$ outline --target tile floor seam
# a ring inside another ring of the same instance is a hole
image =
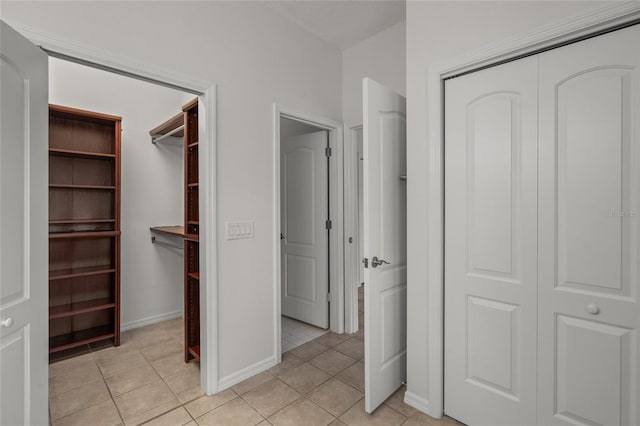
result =
[[[333,377],[337,380],[338,380],[344,384],[349,386],[354,389],[355,389],[359,392],[364,394],[364,392],[363,392],[359,389],[350,383],[346,382],[345,380],[341,378],[336,375],[336,376]],[[349,368],[348,366],[347,368]]]
[[[327,410],[319,404],[309,398],[305,395],[302,396],[311,403],[318,407],[325,412],[331,416],[334,420],[334,421],[339,418],[338,417]],[[314,388],[314,390],[316,389],[318,388]]]
[[[53,424],[54,422],[58,422],[63,419],[67,417],[75,415],[83,411],[101,404],[108,401],[108,399],[103,400],[84,407],[75,411],[68,413],[63,416],[56,418],[58,419],[53,419],[50,414],[50,423]]]
[[[54,394],[49,393],[49,397],[54,397],[54,398],[65,393],[70,392],[77,389],[89,384],[96,382],[100,379],[96,378],[95,380],[87,381],[88,382],[83,382],[71,388],[65,390],[65,391]],[[59,377],[63,377],[67,375],[63,375],[61,376],[56,376]],[[50,383],[51,382],[51,378],[50,377],[49,382]],[[99,377],[102,378],[102,377],[103,376]],[[67,374],[70,375],[72,374]]]
[[[280,409],[266,417],[263,416],[264,420],[268,421],[271,425],[271,423],[268,419],[292,405],[299,401],[300,399],[304,398],[304,394],[299,394],[301,395],[294,400],[284,406]],[[255,407],[252,406],[246,401],[253,409],[257,411]]]
[[[106,378],[104,373],[100,367],[99,367],[96,359],[92,357],[92,359],[102,378],[111,398],[112,402],[115,407],[122,424],[123,425],[125,424],[124,417],[115,401],[115,399],[106,381]]]
[[[185,423],[183,423],[183,425],[191,422],[196,420],[191,414],[184,406],[184,404],[177,406],[167,411],[162,413],[147,420],[140,424],[140,426],[141,426],[145,425],[162,416],[172,411],[182,408],[186,411],[189,416],[191,420]]]
[[[246,400],[243,397],[243,395],[237,394],[237,398],[234,398],[217,407],[198,417],[199,418],[201,418],[207,414],[222,408],[223,407],[229,404],[239,398],[246,404],[254,411],[265,421],[268,419],[265,417],[254,407]],[[200,424],[196,418],[196,423]],[[251,391],[244,393],[246,394],[250,392]]]
[[[274,416],[277,412],[281,411],[287,407],[293,404],[302,398],[304,398],[305,394],[292,387],[282,380],[276,377],[275,376],[275,380],[277,380],[294,391],[295,392],[299,394],[300,396],[298,397],[293,401],[283,407],[279,410],[272,414],[266,417],[262,416],[267,420],[270,417]],[[256,408],[252,406],[253,408],[257,410]]]

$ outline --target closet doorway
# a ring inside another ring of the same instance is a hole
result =
[[[201,148],[200,163],[202,161],[200,187],[200,204],[207,207],[204,211],[200,256],[204,260],[200,275],[202,290],[205,294],[203,306],[202,350],[201,389],[210,394],[218,390],[217,378],[216,335],[210,331],[217,328],[215,321],[217,300],[213,297],[206,299],[206,294],[217,294],[215,274],[207,281],[207,271],[215,270],[215,228],[209,225],[215,223],[215,132],[213,120],[215,116],[215,86],[210,83],[168,73],[139,64],[132,64],[129,59],[116,57],[107,53],[72,45],[40,34],[33,34],[26,30],[15,31],[2,22],[3,40],[3,53],[13,54],[16,46],[43,60],[31,62],[25,65],[31,79],[37,77],[36,95],[31,100],[30,108],[20,109],[27,114],[24,118],[33,124],[32,128],[33,134],[42,135],[47,131],[46,113],[47,107],[47,90],[49,79],[47,75],[47,56],[61,58],[77,64],[90,64],[91,69],[100,69],[136,80],[151,82],[161,86],[183,89],[192,96],[198,96],[204,123],[199,129]],[[34,393],[25,391],[26,399],[16,403],[23,403],[24,410],[14,411],[38,418],[46,409],[47,402],[40,397],[47,395],[35,391],[47,388],[47,341],[28,341],[22,349],[27,352],[19,357],[0,357],[3,362],[3,370],[24,371],[26,375],[12,376],[12,381],[4,384],[16,389],[29,387]],[[34,138],[33,155],[27,162],[16,162],[16,173],[24,175],[40,173],[40,177],[32,179],[31,194],[47,192],[46,163],[42,162],[47,160],[47,142],[45,138]],[[10,332],[21,333],[21,327],[25,321],[31,325],[33,339],[46,336],[46,320],[51,314],[46,305],[38,303],[40,309],[14,313],[22,319]],[[15,242],[42,241],[39,247],[47,247],[46,227],[37,226],[37,232],[28,233],[28,227],[14,236]],[[36,256],[30,267],[31,277],[45,277],[44,281],[37,279],[36,283],[46,285],[47,265]],[[56,183],[56,189],[112,190],[106,187],[115,185],[93,184],[89,187],[75,188],[76,183]],[[34,214],[32,219],[40,217],[42,225],[46,222],[48,196],[39,197],[42,213]],[[16,129],[21,126],[8,120],[9,116],[3,115],[3,125]],[[55,369],[54,376],[64,372],[73,373],[74,369],[67,370],[62,367]],[[129,364],[133,359],[123,359],[114,364]],[[33,293],[47,294],[46,289],[36,288]],[[146,239],[150,246],[149,230],[145,229]],[[67,413],[63,410],[57,412],[58,418]],[[81,307],[84,314],[94,310]],[[20,97],[14,97],[14,102],[24,102]],[[69,157],[83,153],[69,152]],[[84,94],[91,96],[94,91],[90,90]],[[79,396],[91,394],[78,391]],[[150,144],[148,133],[144,140]],[[60,313],[54,311],[55,317],[61,317]],[[126,349],[126,342],[118,348]],[[7,329],[13,324],[7,320]],[[86,379],[75,377],[81,382]]]

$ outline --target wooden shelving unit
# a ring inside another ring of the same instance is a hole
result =
[[[184,258],[184,306],[185,328],[185,363],[195,358],[200,359],[200,331],[199,290],[200,285],[199,262],[199,202],[198,137],[198,100],[195,99],[183,107],[184,117],[184,124],[185,198],[185,206],[184,219],[185,223]]]
[[[49,320],[49,344],[50,360],[70,355],[73,351],[86,350],[88,345],[109,343],[118,346],[120,342],[120,142],[121,118],[114,116],[54,105],[50,105],[49,112]]]
[[[200,326],[199,295],[200,280],[199,265],[199,185],[198,154],[199,150],[198,131],[198,100],[197,98],[183,106],[183,112],[172,117],[149,132],[153,143],[161,142],[167,136],[182,136],[184,141],[184,226],[158,226],[150,228],[151,233],[167,236],[179,237],[183,239],[184,259],[184,313],[185,333],[184,352],[185,362],[200,358]],[[154,236],[151,241],[157,242]]]

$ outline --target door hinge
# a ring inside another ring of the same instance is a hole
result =
[[[331,230],[332,228],[332,222],[331,220],[327,220],[325,224],[327,230]]]
[[[362,263],[363,263],[365,268],[368,268],[368,258],[364,258],[362,259]]]
[[[331,302],[332,301],[331,298],[331,293],[327,293],[327,302]]]
[[[332,148],[330,147],[326,147],[325,152],[326,157],[331,157],[332,155]]]

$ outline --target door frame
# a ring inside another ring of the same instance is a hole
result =
[[[358,287],[352,286],[359,281],[359,271],[356,265],[360,265],[361,261],[358,257],[359,232],[358,213],[358,171],[357,140],[356,131],[363,128],[363,122],[345,125],[344,152],[344,215],[345,219],[344,234],[345,265],[344,270],[345,283],[344,296],[345,301],[344,305],[345,317],[344,332],[350,334],[355,333],[359,330],[358,313]],[[349,238],[353,238],[353,243],[349,243]]]
[[[329,218],[332,222],[329,245],[330,249],[330,272],[329,276],[331,299],[329,318],[331,331],[335,333],[344,333],[344,250],[343,246],[344,232],[343,209],[343,175],[344,171],[343,162],[343,126],[341,122],[287,107],[274,102],[273,107],[273,157],[272,161],[273,169],[273,271],[274,351],[274,357],[277,363],[281,363],[281,245],[280,236],[281,232],[280,149],[280,118],[286,118],[329,131],[329,146],[332,151],[332,159],[329,163]]]
[[[411,377],[408,378],[408,389],[405,395],[406,403],[436,418],[442,418],[444,405],[444,229],[444,81],[450,78],[507,62],[591,37],[640,22],[640,3],[631,1],[608,5],[567,18],[533,31],[525,33],[428,67],[426,75],[428,99],[426,120],[429,124],[427,137],[426,180],[415,183],[425,189],[423,193],[427,202],[427,237],[426,241],[427,259],[427,325],[423,327],[424,341],[428,342],[426,354],[412,353],[410,359],[427,359],[426,375],[417,379],[421,389],[426,388],[427,396],[413,391]]]
[[[201,387],[206,394],[211,395],[216,393],[220,390],[218,368],[218,327],[217,226],[216,171],[217,160],[216,121],[216,84],[210,81],[198,79],[151,65],[125,56],[119,55],[26,27],[8,22],[7,23],[50,56],[76,63],[193,94],[199,97],[199,109],[206,112],[200,116],[205,118],[199,122],[199,139],[207,142],[200,145],[200,204],[203,208],[200,241],[200,279],[202,294],[200,298],[201,326]]]

